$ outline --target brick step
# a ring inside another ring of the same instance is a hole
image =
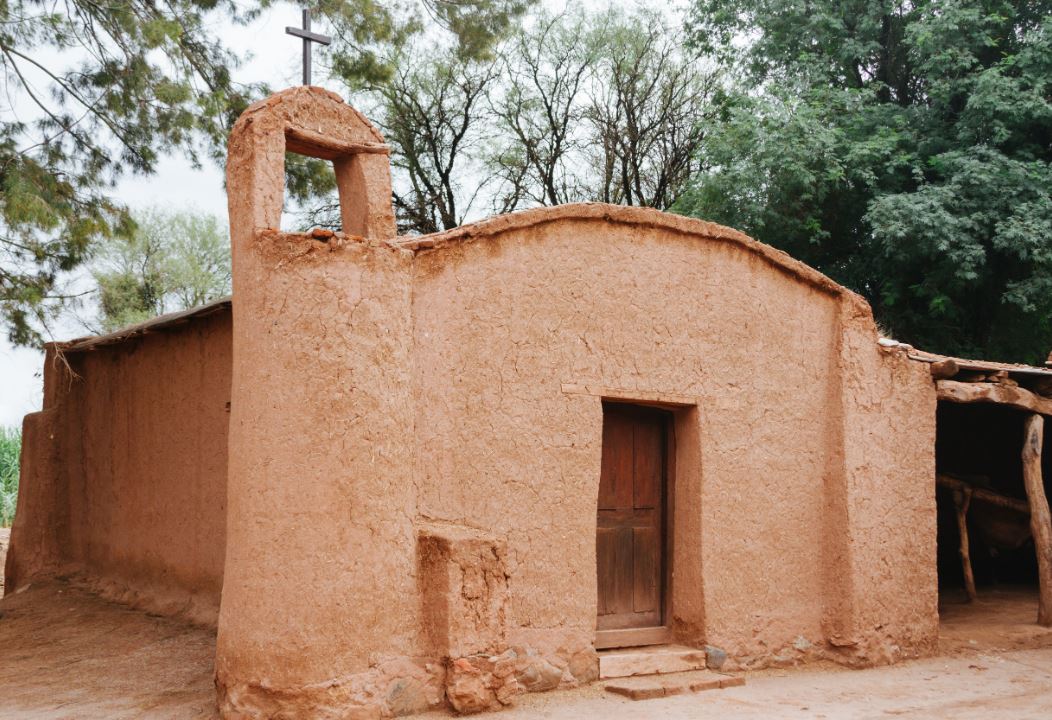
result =
[[[638,648],[599,651],[599,679],[606,679],[636,676],[675,673],[706,669],[706,655],[703,650],[675,645],[664,645]]]
[[[706,670],[688,672],[623,678],[605,683],[605,689],[610,692],[627,697],[632,700],[643,700],[745,685],[745,677],[725,675]]]

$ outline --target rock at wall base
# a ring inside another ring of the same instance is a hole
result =
[[[727,654],[723,649],[709,645],[704,646],[706,657],[706,665],[709,670],[719,670],[723,667],[727,660]]]

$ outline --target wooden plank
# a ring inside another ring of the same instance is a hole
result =
[[[1030,515],[1030,508],[1026,501],[1002,495],[989,490],[972,485],[950,475],[937,474],[937,484],[955,491],[962,491],[966,489],[970,492],[972,499],[1013,510],[1026,515]]]
[[[638,527],[633,529],[634,549],[633,611],[638,613],[645,612],[655,612],[659,610],[659,582],[661,565],[660,529],[652,527]]]
[[[613,595],[615,544],[616,531],[612,529],[600,527],[597,531],[597,578],[598,600],[598,616],[606,615],[612,612],[607,599]]]
[[[615,406],[604,406],[602,464],[600,484],[599,510],[631,509],[633,494],[632,476],[633,472],[633,427],[623,410]]]
[[[635,424],[633,436],[633,507],[637,509],[652,509],[660,506],[664,459],[664,436],[661,418],[642,418]]]
[[[1047,627],[1052,627],[1052,518],[1044,488],[1041,465],[1044,427],[1044,419],[1039,413],[1028,416],[1024,424],[1024,440],[1022,454],[1024,483],[1030,507],[1030,525],[1037,558],[1039,582],[1039,595],[1038,624]]]
[[[969,538],[967,526],[967,513],[970,504],[972,493],[970,489],[966,488],[954,492],[954,498],[959,535],[959,548],[966,591],[969,603],[977,599],[974,576],[970,556]]]
[[[634,561],[634,546],[633,527],[622,527],[615,530],[614,573],[612,594],[607,600],[612,614],[632,613],[633,609]]]
[[[598,509],[603,510],[630,509],[632,488],[631,484],[632,462],[632,429],[622,414],[615,410],[604,408],[601,472]]]
[[[936,383],[938,400],[960,403],[979,402],[999,404],[1044,415],[1052,415],[1052,399],[1045,398],[1021,387],[1014,387],[998,383],[968,383],[949,380],[940,380]]]

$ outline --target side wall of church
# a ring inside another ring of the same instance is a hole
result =
[[[108,595],[130,603],[212,624],[216,622],[223,577],[225,545],[228,406],[231,374],[231,318],[227,311],[177,327],[85,352],[70,352],[59,358],[51,349],[46,360],[44,409],[26,418],[26,458],[7,574],[12,589],[38,576],[55,573],[72,574]]]

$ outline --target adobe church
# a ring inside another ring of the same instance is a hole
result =
[[[730,671],[824,659],[861,667],[935,652],[941,575],[962,572],[955,534],[943,564],[941,465],[969,453],[968,421],[956,409],[1006,410],[1005,457],[1018,458],[1024,431],[1035,431],[1040,472],[1041,417],[1052,410],[1052,370],[950,360],[880,338],[865,300],[791,257],[729,228],[647,209],[584,203],[515,213],[429,236],[397,237],[392,205],[388,149],[377,129],[339,97],[315,87],[280,92],[246,110],[231,133],[227,171],[235,298],[171,315],[108,335],[48,346],[43,409],[26,417],[20,501],[6,567],[7,591],[56,575],[86,584],[121,602],[216,627],[218,704],[223,718],[387,718],[439,707],[467,713],[503,707],[521,693],[592,683],[631,648],[672,647],[672,663]],[[286,151],[332,160],[339,190],[343,231],[280,232]],[[1030,503],[1020,463],[989,471],[991,492]],[[937,439],[947,405],[960,433]]]

